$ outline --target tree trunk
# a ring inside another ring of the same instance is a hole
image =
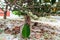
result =
[[[8,6],[7,4],[6,7],[6,8],[4,12],[4,19],[6,19],[7,12]]]

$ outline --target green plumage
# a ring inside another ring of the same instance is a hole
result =
[[[24,24],[24,26],[22,30],[22,37],[24,38],[28,38],[30,34],[30,25],[26,24]]]

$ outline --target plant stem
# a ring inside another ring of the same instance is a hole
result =
[[[27,40],[27,38],[24,39]]]

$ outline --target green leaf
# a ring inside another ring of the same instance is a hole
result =
[[[44,2],[50,2],[50,0],[44,0]]]
[[[12,4],[14,0],[10,0],[10,1]]]
[[[26,24],[24,24],[24,26],[22,30],[22,37],[24,38],[28,38],[30,34],[30,25]]]
[[[0,33],[2,33],[4,31],[0,29]]]
[[[38,2],[36,1],[38,0],[34,0],[34,3]]]
[[[11,12],[14,14],[20,16],[21,15],[21,11],[16,9],[15,9]]]
[[[20,16],[22,14],[18,11],[13,11],[13,14]]]
[[[13,14],[20,16],[20,15],[24,15],[28,14],[24,11],[22,11],[20,10],[15,8],[12,12],[13,12]]]
[[[41,3],[41,0],[38,1]]]
[[[53,5],[56,1],[57,0],[51,0],[51,4]]]

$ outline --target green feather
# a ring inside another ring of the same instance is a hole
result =
[[[26,24],[24,24],[24,26],[22,30],[22,37],[24,38],[28,38],[30,34],[30,25]]]

